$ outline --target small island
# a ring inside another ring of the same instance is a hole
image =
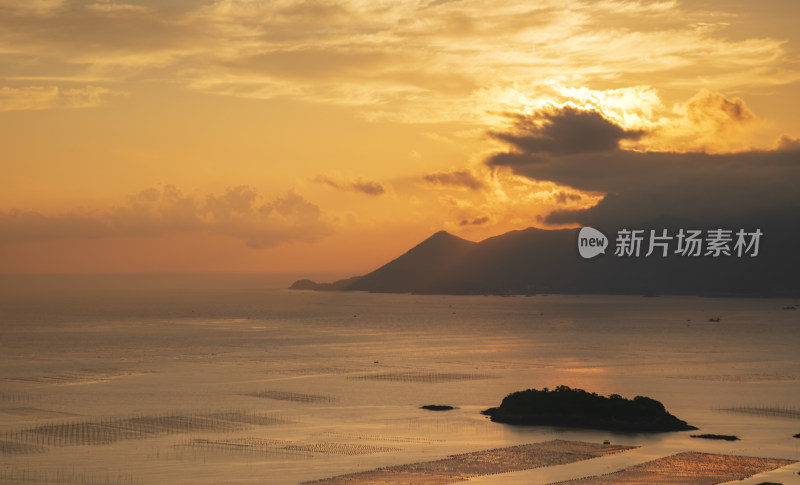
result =
[[[736,441],[740,439],[737,436],[733,435],[709,434],[702,434],[698,435],[690,435],[691,438],[696,438],[714,440]]]
[[[697,429],[667,412],[660,401],[637,395],[632,401],[615,394],[606,397],[580,389],[573,389],[566,386],[560,386],[552,390],[545,388],[541,390],[530,389],[513,393],[504,398],[500,406],[482,411],[482,414],[490,416],[492,421],[509,424],[559,426],[632,432],[659,432],[693,430]]]
[[[419,408],[422,409],[432,411],[447,411],[455,409],[454,407],[449,405],[444,405],[431,404],[427,405],[424,405]]]

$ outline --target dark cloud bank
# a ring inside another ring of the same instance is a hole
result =
[[[553,224],[573,223],[613,228],[657,222],[710,228],[715,225],[735,225],[752,228],[762,225],[794,226],[800,209],[800,194],[797,184],[800,179],[800,149],[784,143],[787,149],[723,154],[625,151],[619,148],[621,140],[639,137],[643,133],[627,131],[596,113],[567,108],[532,118],[516,117],[513,132],[492,134],[495,138],[507,142],[511,149],[491,156],[486,162],[489,166],[511,168],[515,173],[534,179],[551,181],[586,191],[601,192],[607,194],[597,206],[585,210],[552,212],[545,221]]]

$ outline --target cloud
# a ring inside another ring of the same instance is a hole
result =
[[[30,15],[50,15],[62,8],[67,0],[0,0],[0,10],[4,10],[10,13],[20,13]]]
[[[783,135],[776,141],[775,145],[775,149],[783,151],[796,150],[800,150],[800,139],[798,138]]]
[[[530,95],[516,89],[487,92],[486,96],[502,100],[500,113],[505,116],[495,121],[495,125],[511,124],[505,128],[489,131],[489,136],[511,145],[522,142],[536,146],[517,147],[528,151],[560,151],[564,153],[584,150],[593,151],[618,148],[641,151],[687,151],[728,152],[752,149],[751,139],[768,125],[755,115],[740,97],[730,98],[721,93],[702,89],[685,102],[677,102],[669,106],[662,102],[659,90],[649,86],[635,86],[601,90],[556,84],[535,87]]]
[[[740,97],[729,98],[720,93],[707,90],[701,90],[685,103],[679,103],[674,106],[670,117],[660,119],[658,123],[651,124],[652,136],[642,144],[651,150],[655,148],[688,151],[722,152],[746,149],[748,136],[752,130],[760,126],[761,122]]]
[[[370,181],[357,181],[352,184],[352,188],[357,191],[369,195],[381,195],[387,192],[381,183]]]
[[[583,144],[580,150],[551,150],[543,153],[541,139],[558,127],[542,127],[543,132],[516,130],[497,139],[508,140],[510,150],[493,154],[485,160],[489,166],[510,168],[517,174],[536,180],[553,182],[579,190],[607,194],[596,206],[574,210],[557,210],[550,213],[544,221],[554,224],[573,223],[611,227],[640,224],[659,219],[699,224],[721,224],[736,221],[750,224],[788,222],[800,211],[800,195],[794,182],[800,178],[800,149],[790,142],[783,141],[781,150],[754,150],[731,153],[677,152],[646,152],[621,149],[599,143]],[[752,116],[741,104],[725,102],[718,97],[702,96],[706,100],[728,114],[723,120],[713,119],[715,125],[732,120],[749,120]],[[612,133],[612,142],[619,139],[619,131],[609,130],[610,120],[582,126],[596,129],[598,135]],[[550,117],[551,122],[570,124],[573,120],[569,116]],[[695,108],[706,114],[709,103],[699,103]],[[535,114],[526,126],[535,127],[539,116]],[[705,115],[694,115],[705,121]],[[595,148],[587,152],[586,145]]]
[[[480,216],[482,217],[477,217],[471,220],[464,219],[459,222],[459,226],[466,226],[470,225],[474,226],[486,224],[491,219],[487,216]]]
[[[457,188],[464,188],[472,190],[478,190],[485,187],[485,183],[472,172],[468,170],[456,170],[448,172],[437,172],[423,175],[422,179],[428,184],[433,186]]]
[[[423,217],[432,215],[440,217],[437,223],[442,228],[464,234],[469,233],[473,238],[488,237],[507,231],[537,225],[549,212],[559,209],[580,209],[593,206],[602,198],[602,194],[592,193],[585,193],[547,181],[536,181],[526,177],[514,174],[510,169],[492,166],[492,170],[483,170],[479,172],[474,169],[462,171],[481,177],[482,188],[478,191],[469,189],[428,191],[428,195],[435,197],[426,203],[426,208],[436,204],[440,208],[435,211],[427,210]],[[431,185],[435,188],[441,187],[448,189],[447,185]],[[452,170],[446,174],[459,171]]]
[[[383,184],[378,182],[360,179],[350,180],[344,180],[337,178],[326,176],[319,176],[314,179],[315,182],[327,185],[338,190],[357,192],[372,196],[377,196],[384,195],[387,191]]]
[[[138,2],[55,0],[0,0],[0,63],[13,64],[15,77],[83,78],[102,75],[115,82],[172,82],[202,92],[260,99],[290,98],[313,102],[357,105],[367,117],[410,121],[487,121],[487,111],[501,109],[504,100],[493,95],[515,88],[534,98],[554,84],[622,86],[651,84],[658,75],[658,86],[680,89],[697,84],[700,73],[704,84],[730,90],[792,83],[800,79],[800,72],[788,61],[794,54],[783,40],[770,38],[744,38],[726,35],[725,28],[735,29],[737,21],[710,9],[693,11],[676,2],[642,2],[547,0],[535,3],[488,0],[371,3],[358,0],[325,1],[287,0],[265,2],[246,0],[216,0],[208,2],[148,2],[146,8]]]
[[[687,118],[697,124],[714,124],[718,130],[724,130],[727,126],[746,124],[755,121],[756,117],[746,106],[743,100],[739,98],[728,99],[724,95],[706,90],[702,90],[688,101],[684,107],[687,114]]]
[[[162,81],[184,75],[174,71],[189,67],[177,65],[181,59],[206,53],[219,40],[204,28],[204,24],[191,18],[191,11],[172,2],[159,2],[150,7],[119,2],[102,1],[88,2],[69,0],[58,2],[38,1],[42,6],[36,10],[8,6],[8,0],[0,0],[0,63],[7,64],[6,74],[19,78],[63,79],[67,82],[77,79],[102,78],[114,83],[124,82],[135,75],[146,82]],[[172,70],[165,77],[163,69]]]
[[[0,88],[0,111],[37,110],[60,108],[85,108],[94,107],[104,104],[110,96],[120,96],[126,93],[95,86],[87,86],[83,88],[62,89],[56,86],[37,86],[17,88],[5,86]]]
[[[107,15],[115,15],[133,12],[138,12],[143,13],[148,11],[147,7],[139,5],[135,5],[123,3],[119,3],[108,0],[104,0],[89,4],[85,7],[89,10],[103,13]]]
[[[569,193],[563,190],[561,190],[552,195],[554,199],[558,204],[565,204],[570,201],[579,201],[583,198],[582,195],[575,193]]]
[[[332,232],[332,227],[325,220],[319,207],[292,191],[267,202],[249,186],[240,186],[229,189],[222,194],[208,194],[202,197],[187,195],[173,184],[159,188],[149,188],[130,196],[125,204],[95,213],[68,212],[55,215],[47,215],[36,212],[0,211],[0,240],[6,243],[61,239],[80,239],[125,236],[152,237],[174,232],[193,232],[208,231],[244,240],[250,248],[267,248],[293,241],[313,242]]]
[[[578,109],[566,106],[559,109],[553,109],[537,113],[533,116],[526,116],[519,114],[510,114],[514,121],[514,132],[488,132],[492,137],[510,144],[521,152],[530,153],[565,154],[612,151],[618,149],[621,140],[636,139],[642,136],[643,131],[629,131],[606,119],[598,112]]]
[[[282,49],[275,49],[236,59],[228,64],[231,68],[247,70],[282,78],[295,79],[336,78],[368,78],[374,75],[376,69],[387,68],[399,60],[383,49],[350,47],[340,48],[311,47],[299,48],[288,46]]]

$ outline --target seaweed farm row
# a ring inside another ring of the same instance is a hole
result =
[[[742,406],[720,409],[722,411],[744,414],[773,417],[792,419],[800,419],[800,408],[790,406],[771,405],[767,406]]]
[[[245,396],[283,401],[298,402],[313,403],[336,402],[337,400],[331,396],[282,391],[270,390],[265,390],[265,391],[243,394]]]
[[[8,402],[15,403],[26,402],[31,400],[35,397],[31,393],[25,392],[0,391],[0,402]]]
[[[495,377],[487,374],[473,373],[437,372],[415,371],[410,371],[406,372],[398,372],[371,374],[350,377],[350,379],[359,380],[370,380],[392,382],[419,383],[439,383],[489,379]]]
[[[143,485],[143,481],[135,478],[129,474],[105,472],[94,472],[80,471],[73,467],[61,467],[55,470],[47,471],[27,468],[21,469],[0,469],[0,483],[11,485],[43,485],[48,484],[71,485]]]
[[[151,416],[113,417],[84,421],[75,420],[43,425],[21,430],[7,432],[0,436],[0,453],[5,454],[20,454],[40,451],[44,447],[54,447],[110,444],[122,440],[141,439],[171,434],[199,432],[230,432],[243,430],[253,426],[265,426],[289,423],[285,419],[272,415],[267,415],[250,411],[224,411],[215,413],[193,414],[170,414]]]
[[[401,448],[354,443],[325,442],[305,443],[283,440],[252,438],[238,438],[236,439],[220,439],[216,440],[202,439],[191,439],[187,443],[175,446],[192,449],[196,449],[213,452],[229,452],[239,454],[246,453],[259,455],[266,454],[293,454],[308,455],[317,454],[354,456],[401,451]]]

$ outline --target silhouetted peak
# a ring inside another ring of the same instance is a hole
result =
[[[440,249],[453,247],[467,247],[477,244],[477,243],[463,239],[444,230],[440,230],[429,237],[417,245],[408,252],[412,252],[424,248],[438,248]]]
[[[452,234],[444,230],[440,230],[432,235],[419,244],[423,244],[427,242],[431,242],[435,241],[440,242],[452,242],[469,243],[474,244],[474,242],[462,238]]]
[[[439,230],[441,231],[438,231],[428,238],[429,240],[433,239],[452,238],[461,239],[444,230]]]

